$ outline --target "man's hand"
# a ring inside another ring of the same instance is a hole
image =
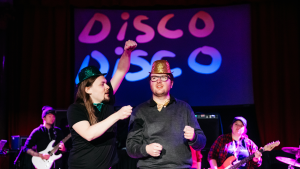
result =
[[[66,149],[64,143],[60,142],[62,143],[59,143],[59,150],[63,152],[66,152]]]
[[[163,146],[157,143],[153,143],[146,146],[146,152],[150,155],[154,157],[156,157],[160,156],[160,154],[162,150],[163,147],[161,147]]]
[[[50,157],[50,155],[48,154],[39,154],[39,157],[43,159],[48,160]]]
[[[131,115],[132,111],[132,107],[129,105],[127,106],[123,106],[120,110],[116,112],[118,115],[120,120],[126,119],[127,118]]]
[[[190,140],[191,142],[193,140],[195,135],[194,134],[194,128],[193,128],[189,126],[185,126],[184,131],[183,129],[184,133],[184,136],[185,138]]]
[[[137,47],[137,43],[135,41],[129,40],[125,42],[124,51],[131,52]]]
[[[253,159],[254,163],[255,162],[259,161],[259,159],[262,155],[262,153],[257,150],[256,149],[255,156]]]

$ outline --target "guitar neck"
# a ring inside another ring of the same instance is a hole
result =
[[[255,157],[255,153],[253,153],[253,154],[245,158],[228,169],[236,169],[242,165]],[[265,150],[261,149],[258,151],[262,153],[262,152]]]
[[[57,151],[59,147],[59,142],[50,152],[51,155]],[[71,136],[71,133],[69,134],[62,140],[60,141],[64,143],[71,137]]]

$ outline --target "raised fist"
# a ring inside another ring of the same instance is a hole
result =
[[[127,51],[131,52],[132,51],[137,47],[137,43],[135,41],[129,40],[125,42],[124,50]]]
[[[194,128],[193,128],[189,126],[185,126],[184,131],[183,129],[184,133],[184,136],[185,138],[190,140],[191,142],[194,138]]]

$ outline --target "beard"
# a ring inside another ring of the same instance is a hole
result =
[[[108,102],[110,101],[110,97],[108,96],[104,96],[104,98],[102,102],[105,102],[103,103]]]
[[[159,97],[167,96],[169,94],[170,90],[167,88],[163,88],[159,89],[155,87],[157,86],[152,86],[151,89],[154,96]]]
[[[153,95],[157,96],[155,97],[160,97],[168,95],[168,92],[164,91],[157,92],[155,91],[154,90]]]

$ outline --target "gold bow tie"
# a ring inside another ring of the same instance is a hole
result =
[[[169,104],[170,100],[171,99],[166,99],[163,104],[158,104],[157,102],[157,107],[158,111],[161,111],[163,107],[165,107]]]

